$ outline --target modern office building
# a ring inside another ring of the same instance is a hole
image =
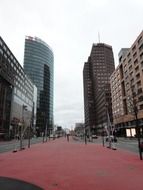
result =
[[[35,93],[34,90],[34,86],[30,79],[26,76],[22,67],[19,63],[6,44],[0,36],[0,130],[1,136],[8,137],[15,135],[20,130],[20,126],[25,126],[25,128],[31,125],[32,109],[34,109],[33,105],[34,99],[34,95],[35,97],[37,96],[36,91],[36,86],[35,89]]]
[[[89,56],[88,60],[84,65],[83,73],[84,89],[84,104],[85,122],[85,126],[88,132],[89,133],[93,131],[100,131],[103,126],[107,125],[107,109],[109,114],[111,122],[112,122],[112,105],[111,98],[110,81],[110,77],[115,68],[114,64],[114,60],[113,56],[112,47],[106,44],[102,43],[97,43],[99,44],[93,44],[90,56]]]
[[[134,136],[136,133],[136,115],[137,113],[138,122],[139,126],[141,126],[143,132],[143,30],[130,48],[123,48],[119,53],[119,64],[118,66],[111,76],[111,83],[112,101],[113,115],[113,119],[114,123],[117,128],[120,135]]]
[[[53,128],[53,90],[54,70],[54,59],[53,52],[49,46],[49,45],[40,39],[36,37],[31,37],[27,36],[25,40],[25,44],[24,63],[24,69],[26,73],[30,78],[36,86],[38,91],[37,104],[37,117],[36,126],[38,131],[43,132],[47,126],[49,130]]]
[[[84,113],[85,127],[89,132],[91,127],[95,126],[95,108],[94,91],[93,86],[92,71],[91,67],[90,56],[87,62],[85,62],[83,72],[83,77],[84,93]]]
[[[75,123],[74,134],[79,137],[84,137],[85,127],[84,128],[84,123]]]

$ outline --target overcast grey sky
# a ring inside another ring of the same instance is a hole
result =
[[[24,40],[26,35],[37,36],[43,40],[52,47],[54,54],[55,61],[54,64],[55,71],[54,88],[54,110],[55,124],[61,125],[69,128],[73,127],[76,122],[84,122],[83,99],[83,84],[82,73],[84,62],[87,61],[93,43],[98,43],[98,31],[100,34],[100,41],[112,45],[113,48],[116,65],[118,64],[118,52],[123,47],[130,47],[143,28],[143,0],[67,0],[0,0],[0,34],[20,63],[23,65],[24,45]]]

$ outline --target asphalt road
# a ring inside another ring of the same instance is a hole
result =
[[[138,154],[139,150],[138,149],[138,143],[137,139],[122,138],[120,137],[118,138],[117,139],[117,143],[115,143],[116,148],[118,149],[122,149],[130,151]],[[103,141],[102,137],[98,137],[98,138],[93,140],[93,142],[91,142],[87,141],[87,145],[89,143],[95,143],[102,144],[103,142]],[[83,142],[84,144],[84,139],[78,138],[77,137],[75,138],[77,142]],[[104,138],[105,146],[107,146],[110,144],[107,142],[105,142],[105,136]]]
[[[6,141],[8,142],[2,141],[4,142],[0,142],[0,153],[7,152],[15,150],[19,150],[20,148],[20,141],[18,140],[13,140],[11,141]],[[32,138],[30,141],[30,145],[38,143],[43,143],[43,138],[41,137],[37,137],[39,138]],[[28,147],[28,139],[24,139],[23,142],[23,147],[26,148]]]
[[[137,139],[118,138],[118,140],[116,144],[115,145],[117,149],[122,149],[130,151],[138,154],[138,143]],[[20,141],[18,141],[12,140],[14,141],[4,142],[0,142],[0,153],[11,151],[16,150],[14,149],[19,150],[20,148]],[[31,142],[31,145],[37,143],[43,143],[43,138],[41,137],[37,137],[39,138],[32,138],[30,142]],[[101,137],[98,137],[98,139],[94,139],[93,142],[88,142],[87,140],[87,144],[90,143],[95,143],[102,144],[103,141]],[[28,146],[28,140],[26,139],[24,140],[23,141],[23,147],[27,148]],[[76,138],[76,142],[83,143],[84,143],[84,139]],[[109,143],[107,142],[105,142],[105,146],[108,146]]]
[[[139,149],[138,151],[138,143],[137,139],[130,139],[118,138],[117,147],[121,148],[122,149],[128,150],[132,152],[138,153]]]

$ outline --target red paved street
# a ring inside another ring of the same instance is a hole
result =
[[[116,190],[143,190],[143,161],[140,161],[138,155],[126,151],[118,150],[113,150],[106,148],[101,145],[91,143],[86,145],[82,143],[79,143],[70,139],[70,142],[67,142],[65,138],[59,138],[61,139],[52,140],[46,143],[34,145],[29,149],[28,148],[22,151],[16,153],[12,153],[12,152],[0,154],[0,176],[5,176],[22,180],[29,182],[33,184],[37,185],[46,190]]]

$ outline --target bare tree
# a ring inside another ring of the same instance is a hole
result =
[[[136,134],[138,141],[138,145],[140,160],[142,160],[142,152],[141,141],[140,128],[138,120],[138,111],[139,113],[138,105],[139,101],[138,96],[138,91],[136,90],[131,86],[131,91],[130,95],[127,96],[127,100],[128,110],[129,113],[135,116],[136,128]]]

